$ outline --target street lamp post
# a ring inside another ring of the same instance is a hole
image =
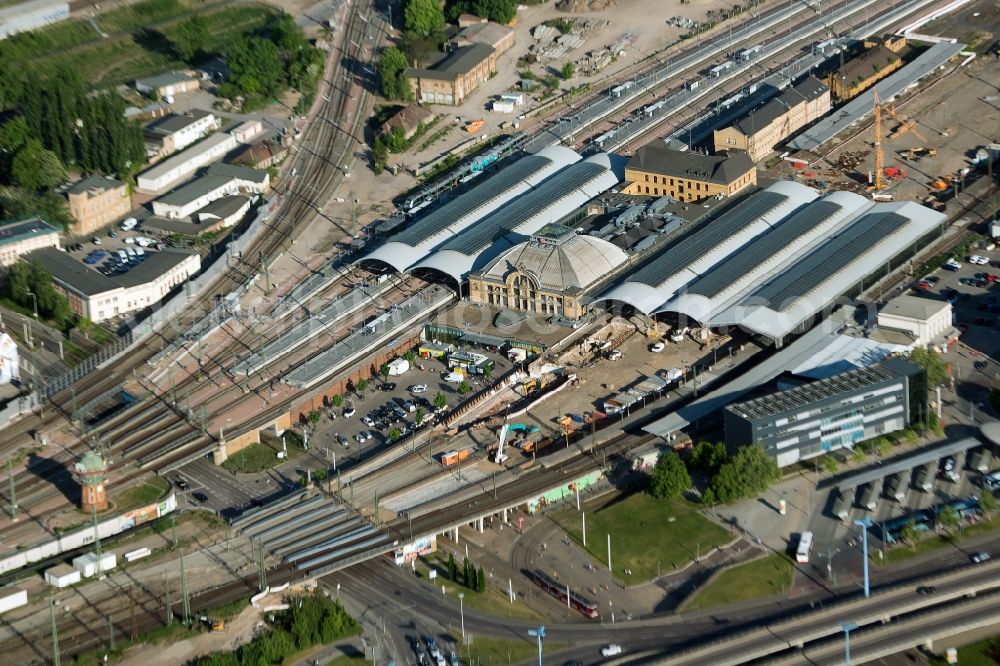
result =
[[[463,592],[459,592],[458,596],[460,603],[460,609],[461,633],[464,643],[465,639],[464,618],[464,596],[465,596]]]
[[[545,626],[540,626],[536,629],[532,629],[528,631],[529,635],[536,637],[537,641],[538,659],[538,666],[542,666],[542,642],[545,636]]]
[[[844,631],[845,645],[845,665],[850,666],[851,663],[850,658],[850,632],[858,628],[858,625],[850,622],[841,622],[839,627]]]
[[[868,530],[872,525],[871,517],[866,515],[863,519],[855,520],[854,524],[862,528],[863,559],[864,581],[864,593],[866,598],[870,597],[869,575],[868,552]]]

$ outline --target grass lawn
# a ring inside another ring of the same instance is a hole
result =
[[[226,470],[236,473],[257,473],[271,468],[284,461],[277,459],[277,453],[282,450],[281,438],[262,438],[261,443],[248,445],[228,458],[222,465]],[[289,460],[293,459],[304,452],[301,440],[297,433],[289,431],[284,434]]]
[[[707,585],[698,591],[684,607],[683,611],[689,611],[782,593],[790,587],[794,572],[793,564],[785,555],[773,554],[766,557],[733,567],[724,571]]]
[[[445,586],[445,593],[457,603],[457,594],[462,591],[465,595],[463,601],[465,607],[478,610],[491,615],[505,617],[509,619],[536,620],[542,621],[548,618],[520,600],[511,605],[505,587],[506,581],[487,584],[486,592],[480,593],[468,588],[461,584],[450,581],[447,577],[447,558],[442,552],[436,552],[427,557],[418,558],[415,569],[417,576],[429,586],[433,586],[435,592],[440,593],[441,587]],[[428,576],[431,569],[437,570],[437,578],[432,581]],[[461,575],[462,559],[457,558],[460,576]]]
[[[728,542],[730,537],[727,531],[701,515],[694,504],[683,499],[659,500],[644,492],[636,492],[609,500],[601,498],[581,507],[586,512],[587,534],[587,549],[599,564],[607,565],[607,534],[611,536],[612,561],[617,575],[626,568],[632,571],[631,582],[637,583],[652,579],[657,575],[658,563],[661,573],[665,573],[694,559],[700,546],[701,553]],[[551,515],[553,519],[575,540],[582,545],[582,520],[576,509],[568,509]]]
[[[250,605],[249,599],[244,597],[229,603],[214,607],[202,613],[211,618],[228,620],[238,615],[246,608]]]
[[[1000,661],[1000,637],[993,637],[962,647],[958,648],[959,663],[963,666],[996,666]],[[946,666],[947,660],[942,657],[932,657],[930,663],[934,666]]]
[[[164,478],[152,476],[142,483],[126,490],[119,494],[115,500],[117,510],[127,510],[151,504],[167,494],[170,485]]]
[[[71,19],[45,28],[9,38],[0,47],[0,57],[11,66],[30,67],[39,75],[47,75],[61,65],[73,66],[89,83],[104,85],[124,83],[135,78],[187,67],[174,50],[171,41],[176,35],[178,24],[197,13],[206,19],[208,40],[205,46],[205,52],[214,53],[224,50],[236,35],[250,32],[262,26],[275,12],[274,8],[250,4],[231,6],[212,0],[145,0],[136,4],[101,13],[94,19],[108,37],[102,38],[87,19]]]
[[[463,645],[460,632],[452,631],[452,635],[464,663],[490,666],[514,664],[537,658],[537,645],[531,637],[525,635],[525,640],[510,640],[473,636],[471,645]],[[557,652],[567,648],[565,644],[543,642],[543,655]]]

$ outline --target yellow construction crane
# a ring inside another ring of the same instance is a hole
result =
[[[885,110],[890,116],[900,124],[890,135],[890,138],[894,139],[903,134],[909,131],[926,144],[928,140],[916,129],[916,121],[912,119],[905,119],[898,115],[892,105],[886,105]]]
[[[881,126],[881,102],[877,90],[873,90],[874,104],[874,114],[875,120],[874,125],[875,141],[874,139],[875,159],[875,166],[873,183],[868,189],[870,190],[879,191],[885,188],[883,177],[883,166],[884,158],[882,145]]]

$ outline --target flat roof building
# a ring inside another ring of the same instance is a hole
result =
[[[165,156],[187,147],[205,136],[209,133],[219,128],[220,122],[213,112],[198,109],[194,109],[184,114],[170,114],[154,121],[145,127],[143,131],[147,147],[147,155],[160,156]]]
[[[50,247],[59,248],[59,230],[47,223],[39,217],[33,217],[22,220],[0,224],[0,266],[10,267],[22,256],[38,249]]]
[[[200,257],[197,253],[174,249],[146,253],[146,259],[123,274],[110,277],[101,274],[63,252],[52,248],[43,248],[25,256],[25,260],[39,263],[52,274],[54,286],[67,296],[72,310],[78,315],[97,322],[144,309],[161,301],[172,289],[181,284],[200,270]]]
[[[924,347],[930,346],[945,337],[953,331],[953,313],[951,304],[945,301],[907,294],[903,294],[887,302],[877,315],[877,322],[880,329],[889,329],[903,332],[911,336],[916,345]]]
[[[639,148],[626,165],[624,194],[655,197],[670,196],[679,201],[692,202],[719,195],[730,196],[757,183],[756,166],[745,151],[733,151],[715,155],[705,155],[690,151],[680,151],[669,149],[660,141],[655,141]]]
[[[61,0],[29,0],[29,1],[11,5],[0,8],[0,41],[16,33],[28,31],[70,18],[69,3]]]
[[[476,44],[480,44],[492,47],[498,56],[510,49],[514,44],[514,30],[507,26],[491,21],[485,21],[468,25],[462,28],[457,35],[454,42],[458,47]]]
[[[133,86],[139,92],[146,95],[155,95],[162,98],[182,93],[191,92],[200,88],[200,79],[192,73],[180,71],[174,71],[150,77],[135,80]]]
[[[842,448],[852,449],[858,442],[906,428],[928,415],[926,376],[922,368],[902,358],[887,358],[878,365],[851,371],[758,398],[726,406],[724,410],[726,444],[731,451],[758,442],[782,467]]]

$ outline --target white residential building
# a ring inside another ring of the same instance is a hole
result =
[[[27,219],[0,226],[0,266],[11,266],[23,255],[38,249],[46,247],[59,247],[59,231],[36,216]]]
[[[144,128],[144,134],[147,144],[147,154],[151,153],[161,156],[169,155],[185,148],[199,140],[220,126],[219,119],[211,112],[197,109],[184,114],[172,114],[156,120],[151,123]]]
[[[185,218],[216,200],[226,196],[240,194],[263,194],[269,187],[269,176],[267,172],[229,164],[215,164],[210,167],[205,175],[192,181],[180,188],[161,197],[152,203],[154,215],[173,219]]]

